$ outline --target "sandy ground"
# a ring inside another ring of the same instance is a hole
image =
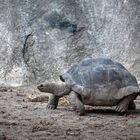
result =
[[[1,87],[0,90],[0,140],[140,140],[140,97],[136,101],[137,109],[127,116],[119,116],[115,111],[114,113],[114,108],[108,108],[86,107],[86,116],[78,116],[72,109],[68,104],[67,100],[64,98],[61,99],[60,104],[56,110],[50,110],[46,109],[47,100],[49,98],[44,98],[46,101],[42,102],[34,102],[28,99],[33,99],[33,97],[44,96],[44,93],[41,93],[36,89],[34,87],[30,88],[24,88],[20,87],[20,88]]]

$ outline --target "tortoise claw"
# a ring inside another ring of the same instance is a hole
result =
[[[49,109],[53,110],[56,109],[56,106],[51,104],[47,104],[46,108]]]
[[[122,114],[123,113],[127,113],[128,111],[128,103],[129,103],[127,99],[127,98],[123,100],[117,105],[117,106],[115,110],[116,111]]]

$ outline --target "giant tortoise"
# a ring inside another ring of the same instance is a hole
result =
[[[134,101],[136,99],[137,95],[140,95],[140,89],[137,82],[136,78],[121,64],[110,59],[100,58],[95,59],[91,58],[86,58],[80,62],[71,66],[64,74],[60,76],[60,78],[64,83],[60,84],[56,83],[47,83],[39,85],[38,88],[41,92],[47,92],[52,93],[52,95],[49,100],[47,107],[51,109],[55,109],[57,107],[60,96],[61,97],[69,94],[71,97],[70,103],[74,106],[79,115],[84,115],[85,111],[84,105],[99,106],[116,106],[116,111],[120,113],[128,113],[129,110],[135,110],[136,107]]]

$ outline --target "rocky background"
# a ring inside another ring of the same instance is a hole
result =
[[[77,62],[86,57],[107,57],[120,62],[134,74],[140,82],[140,55],[139,57],[140,49],[140,0],[0,0],[0,83],[2,83],[14,86],[36,84],[48,80],[53,80],[58,81],[60,75],[72,64]]]

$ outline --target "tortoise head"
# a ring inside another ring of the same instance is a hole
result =
[[[52,93],[54,88],[54,84],[52,83],[48,83],[50,82],[41,84],[38,86],[36,87],[40,90],[38,91],[45,92]]]
[[[38,91],[50,93],[56,95],[54,96],[58,96],[61,97],[69,94],[71,90],[72,89],[65,85],[67,84],[64,83],[59,84],[61,83],[57,83],[53,82],[55,83],[49,82],[47,83],[41,84],[38,86],[36,87],[40,90]]]

